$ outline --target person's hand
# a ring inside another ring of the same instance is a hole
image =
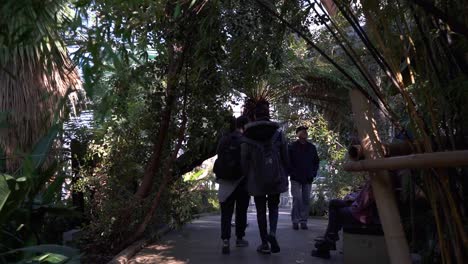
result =
[[[353,203],[355,201],[357,194],[355,193],[351,193],[347,195],[346,195],[343,200],[348,203]]]

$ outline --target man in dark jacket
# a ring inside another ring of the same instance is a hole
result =
[[[281,130],[276,122],[269,121],[269,114],[267,101],[256,106],[256,109],[251,111],[248,115],[250,120],[253,121],[245,126],[244,137],[241,147],[241,166],[247,178],[247,188],[250,195],[254,196],[255,203],[257,211],[257,218],[262,244],[256,249],[260,253],[267,254],[281,252],[276,237],[276,233],[279,211],[280,194],[288,190],[288,182],[286,169],[288,166],[288,156],[287,143]],[[270,233],[268,235],[267,224],[267,205],[269,214]]]
[[[293,205],[291,215],[293,225],[293,229],[298,230],[300,225],[301,229],[308,229],[307,222],[309,211],[309,204],[311,188],[311,184],[316,176],[319,165],[319,160],[316,148],[313,144],[307,141],[308,134],[307,133],[307,127],[301,126],[296,129],[296,134],[299,139],[289,146],[290,169],[289,173],[291,182],[291,193],[293,197]]]

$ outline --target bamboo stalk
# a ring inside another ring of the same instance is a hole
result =
[[[426,168],[440,168],[459,167],[468,166],[468,150],[464,150],[462,151],[438,152],[406,155],[402,156],[385,158],[376,160],[365,160],[348,162],[344,166],[345,171],[357,171],[388,170],[403,169]]]
[[[407,264],[411,263],[409,249],[400,219],[400,215],[396,204],[395,195],[392,188],[391,179],[387,171],[375,171],[369,173],[379,215],[384,232],[388,254],[390,258],[391,263],[396,264]],[[363,143],[364,154],[366,159],[377,160],[383,158],[384,153],[376,127],[369,101],[355,88],[350,93],[355,122],[361,142]]]

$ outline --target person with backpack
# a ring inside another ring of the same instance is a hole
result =
[[[307,141],[308,137],[307,131],[308,127],[301,126],[296,129],[296,133],[298,140],[289,145],[290,169],[289,171],[291,183],[291,192],[293,199],[293,204],[291,213],[291,217],[294,230],[298,230],[300,225],[301,229],[308,229],[307,225],[307,221],[309,214],[309,204],[311,188],[312,183],[317,174],[319,163],[319,159],[316,148],[313,144]]]
[[[241,143],[243,130],[245,125],[249,120],[242,116],[233,120],[230,133],[222,137],[218,145],[217,152],[218,157],[215,163],[213,171],[216,175],[216,179],[219,185],[218,196],[221,209],[221,238],[223,242],[222,251],[223,254],[230,254],[231,222],[235,206],[236,210],[235,226],[236,232],[236,247],[246,247],[250,244],[244,239],[247,222],[247,211],[249,204],[250,196],[247,191],[246,186],[246,177],[242,174],[240,157],[241,153]]]
[[[276,233],[279,214],[279,210],[280,194],[288,190],[288,182],[286,169],[288,166],[288,158],[287,143],[281,130],[278,124],[269,120],[269,103],[265,100],[261,100],[257,102],[249,99],[244,107],[244,112],[251,122],[245,126],[244,136],[241,146],[241,163],[244,174],[247,178],[247,189],[250,195],[254,196],[254,199],[257,212],[257,219],[261,240],[261,244],[257,249],[258,253],[267,254],[280,252],[280,247],[278,243]],[[268,206],[270,230],[268,234],[267,225],[267,208]]]

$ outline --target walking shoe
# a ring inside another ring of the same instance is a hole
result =
[[[261,253],[262,254],[271,254],[271,251],[269,246],[268,243],[263,243],[257,248],[257,252]]]
[[[305,223],[301,223],[300,226],[302,230],[307,230],[308,228],[307,224]]]
[[[318,242],[323,241],[325,240],[325,236],[316,236],[318,237],[314,238],[314,241]]]
[[[230,244],[228,239],[224,239],[223,242],[222,250],[222,254],[230,254]]]
[[[236,241],[236,247],[248,247],[249,244],[248,241],[241,238],[238,238]]]
[[[299,225],[297,223],[293,223],[293,229],[295,230],[299,230]]]
[[[330,254],[329,250],[312,250],[311,255],[315,257],[326,259],[330,259]]]
[[[271,251],[272,253],[276,253],[280,252],[280,247],[275,236],[271,235],[268,235],[267,239],[268,241],[271,245]]]
[[[328,233],[326,236],[329,240],[334,241],[338,241],[339,239],[339,235],[335,233]]]
[[[329,251],[330,250],[336,250],[336,245],[335,241],[333,241],[326,237],[324,240],[319,241],[315,243],[315,247],[319,250],[321,251],[325,250]]]

